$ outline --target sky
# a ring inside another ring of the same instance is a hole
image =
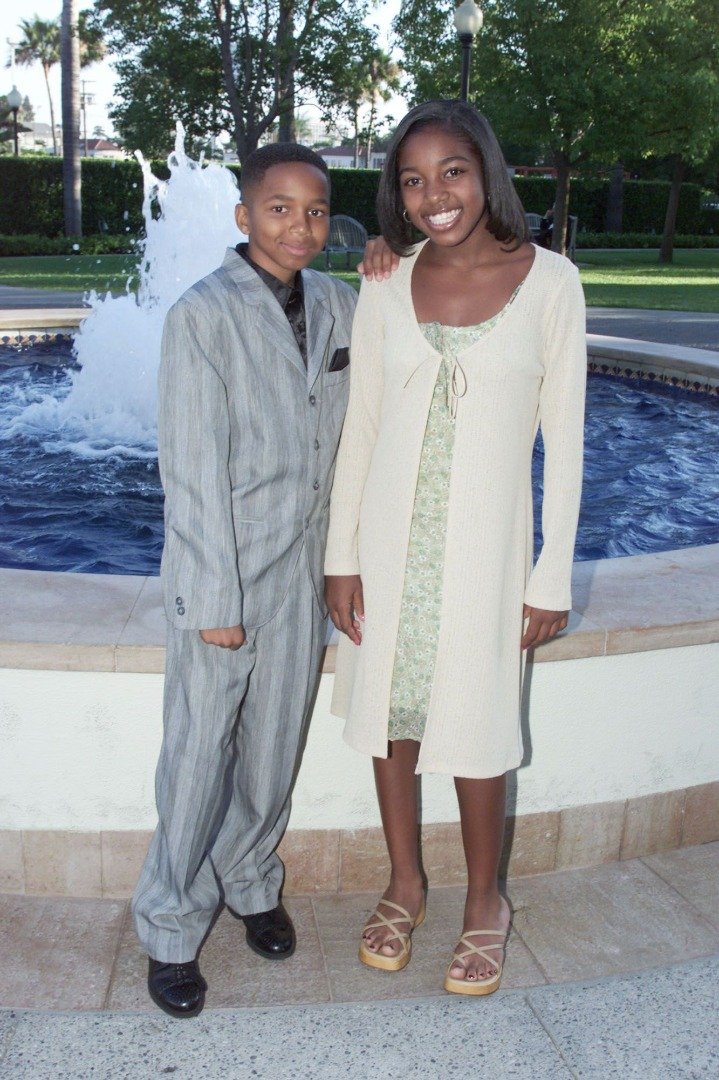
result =
[[[11,51],[7,41],[17,41],[19,37],[18,22],[22,19],[31,19],[35,16],[48,20],[60,15],[62,0],[4,0],[0,7],[0,54],[3,66],[0,70],[0,93],[8,93],[14,82],[22,95],[28,96],[34,109],[36,121],[49,123],[49,107],[46,87],[41,67],[36,64],[28,67],[18,66],[14,71],[5,65],[9,60]],[[112,134],[112,125],[107,114],[107,104],[113,100],[114,76],[111,57],[98,64],[91,65],[82,71],[86,93],[93,95],[93,102],[87,104],[87,130],[90,137],[95,126],[101,126],[108,134]],[[380,26],[384,48],[388,44],[386,36],[392,19],[399,9],[402,0],[383,0],[369,20]],[[50,72],[50,85],[55,109],[56,121],[60,123],[60,70],[58,65]],[[385,110],[401,116],[403,104],[396,101]],[[82,6],[91,6],[89,1]]]

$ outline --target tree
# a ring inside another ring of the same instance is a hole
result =
[[[36,62],[42,66],[47,91],[50,115],[50,123],[52,135],[53,154],[57,155],[57,141],[54,112],[54,106],[49,81],[49,74],[52,67],[60,61],[60,32],[58,20],[46,21],[36,16],[29,20],[24,19],[18,24],[22,35],[15,53],[16,62],[27,66]]]
[[[80,105],[79,82],[80,58],[77,0],[63,0],[61,23],[62,103],[63,151],[63,189],[65,233],[69,236],[80,236],[82,228],[81,203],[81,173],[79,140],[80,136]]]
[[[42,20],[37,15],[32,18],[20,20],[21,39],[15,51],[16,62],[22,65],[30,65],[37,62],[42,66],[48,97],[53,150],[55,156],[58,152],[53,100],[49,82],[49,75],[53,66],[60,62],[60,20]],[[80,45],[80,63],[83,67],[101,59],[104,53],[101,33],[98,28],[89,24],[89,13],[86,9],[78,14],[78,29]]]
[[[264,138],[279,121],[281,138],[293,138],[294,111],[305,93],[318,91],[341,68],[341,60],[363,48],[368,34],[363,22],[373,0],[277,0],[128,0],[97,0],[97,14],[111,50],[120,56],[118,102],[112,114],[126,144],[131,144],[133,132],[152,142],[169,141],[173,118],[181,118],[188,129],[204,139],[231,129],[241,162]],[[141,117],[141,110],[149,107],[153,126]]]
[[[378,103],[390,100],[393,92],[399,90],[400,78],[400,67],[381,49],[373,47],[369,53],[349,61],[345,60],[334,81],[324,86],[318,96],[324,108],[324,118],[327,123],[335,122],[344,115],[352,124],[355,169],[360,165],[360,146],[364,146],[366,167],[369,161],[373,139],[377,128]],[[370,108],[363,123],[361,116],[366,107]]]
[[[23,122],[32,123],[35,119],[35,112],[29,97],[25,94],[20,110],[20,115],[23,121]]]
[[[637,15],[640,23],[642,77],[637,87],[642,123],[638,141],[644,153],[670,158],[671,181],[659,260],[671,263],[681,187],[688,166],[701,164],[717,146],[716,118],[719,113],[719,46],[715,29],[719,23],[719,0],[666,0],[660,5],[644,0]]]
[[[553,247],[564,251],[571,172],[591,160],[615,160],[631,137],[635,72],[628,62],[634,48],[634,23],[632,5],[619,0],[572,0],[572,4],[555,0],[489,0],[485,6],[485,24],[475,46],[474,99],[487,114],[499,136],[522,141],[535,139],[546,145],[557,174]],[[405,0],[395,26],[405,52],[405,67],[413,79],[416,96],[457,96],[459,53],[451,20],[452,0]]]

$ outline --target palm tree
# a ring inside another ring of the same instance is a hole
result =
[[[388,54],[379,48],[371,59],[366,72],[366,78],[364,90],[364,100],[370,104],[370,114],[366,129],[365,160],[365,167],[369,168],[371,157],[372,144],[376,126],[378,106],[380,102],[387,102],[400,87],[400,69],[397,63],[391,60]]]
[[[18,25],[22,35],[21,39],[15,50],[15,61],[23,65],[30,65],[36,62],[41,64],[46,84],[49,106],[53,148],[53,153],[56,157],[58,153],[54,113],[54,105],[49,82],[49,74],[52,67],[61,61],[61,46],[60,19],[44,20],[35,15],[30,19],[21,19]],[[100,31],[89,22],[90,11],[80,11],[78,18],[78,27],[80,46],[80,65],[84,67],[101,59],[105,53]]]
[[[31,19],[22,19],[19,24],[22,36],[15,52],[16,63],[27,65],[37,62],[41,64],[46,84],[50,113],[50,122],[54,155],[58,155],[53,102],[49,81],[49,74],[52,67],[60,61],[60,30],[58,20],[47,21],[35,16]]]
[[[382,49],[375,49],[369,59],[359,58],[350,64],[349,87],[346,110],[352,122],[354,130],[354,168],[359,166],[360,125],[359,115],[363,105],[370,104],[370,114],[365,130],[366,165],[369,164],[372,143],[377,117],[378,106],[381,101],[387,102],[391,97],[393,92],[399,89],[400,68]]]

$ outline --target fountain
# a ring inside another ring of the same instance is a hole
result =
[[[90,294],[91,310],[75,338],[74,353],[79,369],[71,373],[68,389],[59,398],[55,390],[28,405],[7,426],[4,437],[43,431],[51,442],[60,439],[66,448],[88,458],[127,457],[154,458],[156,454],[156,386],[162,328],[167,310],[188,287],[220,264],[226,247],[244,239],[234,223],[233,211],[240,195],[233,173],[217,163],[194,162],[184,151],[184,129],[178,121],[174,150],[168,159],[170,180],[158,181],[139,152],[137,156],[143,171],[145,238],[140,241],[139,284],[136,297],[129,289],[121,296]]]
[[[164,624],[156,569],[162,542],[161,495],[156,465],[155,380],[162,323],[167,309],[190,284],[219,265],[226,245],[238,242],[232,212],[239,193],[229,170],[188,160],[179,130],[167,184],[157,180],[144,163],[146,239],[141,251],[139,296],[91,297],[92,309],[75,341],[74,356],[44,362],[42,347],[25,359],[12,352],[0,369],[0,567],[0,600],[0,840],[0,874],[10,890],[120,897],[130,894],[154,823],[153,771],[160,741]],[[536,873],[563,866],[611,860],[719,837],[716,827],[716,700],[719,693],[715,539],[716,396],[648,384],[649,378],[719,387],[719,363],[690,349],[659,357],[660,346],[590,341],[591,367],[609,374],[647,376],[647,385],[597,374],[591,381],[585,512],[588,544],[575,568],[570,632],[538,650],[531,677],[531,725],[538,747],[510,799],[515,844],[509,873]],[[290,888],[303,892],[357,888],[357,858],[371,875],[378,823],[370,772],[340,741],[336,721],[329,713],[333,648],[328,649],[284,846]],[[457,882],[459,842],[454,791],[441,777],[428,777],[423,789],[424,841],[434,857],[435,881]],[[655,553],[624,558],[630,540]],[[100,528],[117,550],[98,555]],[[651,448],[648,432],[658,418],[660,432]],[[624,487],[624,511],[610,500]],[[51,567],[84,573],[43,573]]]

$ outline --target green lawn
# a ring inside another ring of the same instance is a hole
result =
[[[588,306],[604,306],[706,312],[719,312],[719,249],[698,250],[684,249],[675,251],[673,264],[659,264],[657,250],[623,252],[610,250],[584,251],[580,249],[576,254]]]
[[[579,251],[577,256],[588,305],[684,310],[702,312],[719,312],[719,250],[684,250],[675,251],[675,262],[667,266],[657,263],[657,251]],[[0,258],[0,285],[68,291],[83,291],[91,288],[124,292],[128,277],[134,278],[136,256],[114,255],[101,256],[75,255],[65,256]],[[354,272],[344,270],[344,259],[338,259],[333,273],[356,286],[359,280]],[[324,269],[324,255],[313,263],[319,269]]]

